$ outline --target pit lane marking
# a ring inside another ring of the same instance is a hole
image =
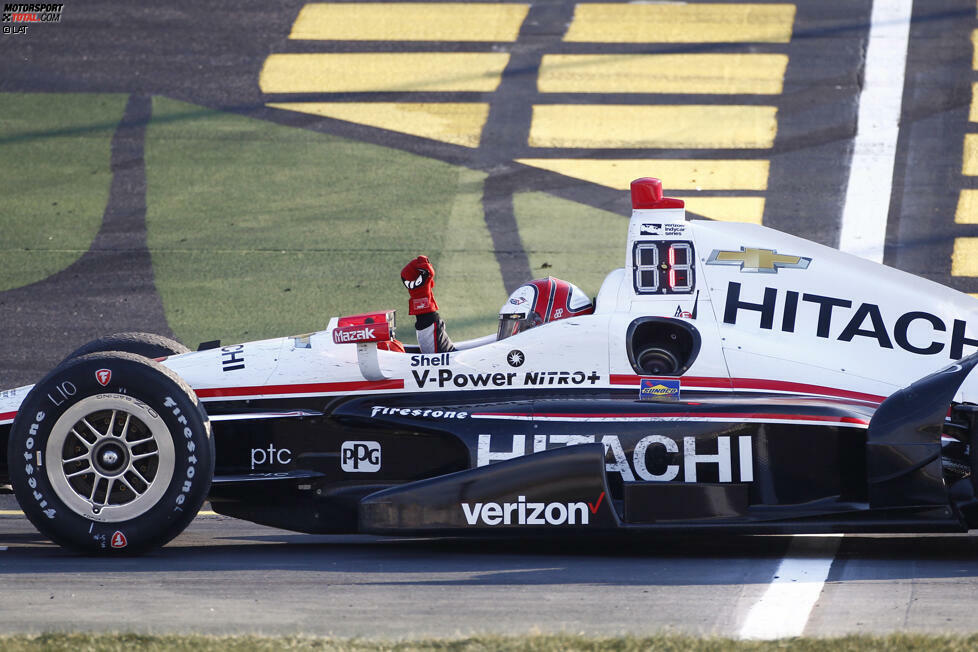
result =
[[[736,4],[636,3],[578,3],[575,8],[574,18],[565,36],[566,42],[648,43],[651,34],[656,41],[668,43],[732,42],[758,42],[787,43],[791,37],[796,7],[792,4],[763,4],[741,3]]]
[[[879,263],[883,262],[886,228],[889,210],[899,129],[913,0],[874,0],[866,52],[864,82],[860,95],[856,132],[840,231],[839,249]]]
[[[512,42],[516,40],[529,8],[527,4],[485,3],[390,3],[332,3],[311,3],[304,6],[296,19],[289,37],[293,40],[385,41],[423,41]]]
[[[543,54],[538,74],[538,88],[541,93],[666,93],[689,94],[781,94],[788,58],[786,54],[741,53],[704,54]]]
[[[765,149],[772,147],[777,129],[776,107],[740,105],[684,105],[680,106],[585,104],[534,104],[528,146],[536,148],[594,148]]]
[[[830,570],[843,534],[831,534],[823,537],[795,536],[763,596],[750,609],[738,635],[741,639],[775,639],[799,636],[803,634],[812,609],[819,597]]]
[[[341,93],[364,92],[471,92],[492,93],[500,84],[502,73],[509,60],[509,54],[496,52],[452,53],[403,52],[394,56],[388,53],[285,53],[268,55],[260,74],[259,83],[263,93]]]

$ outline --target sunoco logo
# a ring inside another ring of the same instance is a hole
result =
[[[589,525],[589,514],[597,512],[604,497],[603,492],[593,507],[585,502],[562,503],[558,502],[527,502],[525,496],[519,496],[517,502],[498,503],[494,502],[460,503],[468,526],[481,523],[489,526],[504,525],[538,525],[542,526],[581,525]]]
[[[660,398],[669,397],[678,398],[680,394],[680,381],[676,380],[652,379],[646,379],[641,379],[640,394],[640,398]]]

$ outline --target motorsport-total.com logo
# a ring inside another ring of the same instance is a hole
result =
[[[64,3],[5,3],[0,21],[3,34],[26,34],[29,24],[46,23],[60,23]]]

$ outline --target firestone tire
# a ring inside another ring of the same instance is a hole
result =
[[[148,358],[153,359],[186,353],[191,350],[176,340],[157,334],[137,332],[123,332],[102,337],[87,343],[75,350],[64,359],[61,363],[89,354],[99,352],[117,351],[131,353]]]
[[[194,517],[208,494],[214,467],[214,444],[207,416],[190,387],[171,370],[130,352],[93,353],[63,363],[38,383],[26,397],[11,428],[8,446],[9,477],[21,509],[41,533],[61,545],[83,553],[122,555],[139,553],[165,544],[180,533]]]

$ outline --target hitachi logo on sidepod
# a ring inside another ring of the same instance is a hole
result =
[[[346,331],[334,330],[333,335],[334,343],[354,342],[357,341],[368,340],[374,338],[375,332],[374,328],[369,327],[365,327],[361,329],[352,331]]]
[[[488,526],[505,525],[549,525],[553,526],[568,525],[587,525],[589,521],[590,508],[587,502],[562,503],[558,502],[545,503],[541,502],[527,502],[525,496],[519,496],[517,502],[498,503],[494,502],[460,503],[468,525],[477,525],[480,521]],[[600,499],[595,506],[595,512],[600,503]]]

